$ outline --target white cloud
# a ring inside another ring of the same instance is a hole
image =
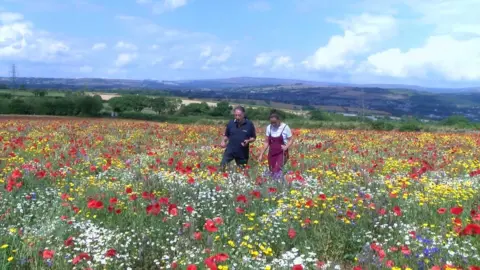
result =
[[[453,32],[458,33],[464,33],[469,34],[480,35],[480,24],[454,24],[450,27],[452,27]]]
[[[6,13],[2,13],[0,16],[6,20],[2,20],[3,24],[0,25],[0,56],[8,57],[21,56],[26,56],[27,50],[29,43],[30,39],[33,35],[33,28],[31,24],[27,22],[12,22],[5,19],[12,14],[4,15]]]
[[[207,65],[219,63],[223,63],[225,62],[231,57],[232,53],[232,49],[230,46],[226,46],[223,50],[219,55],[214,55],[209,58],[206,63]]]
[[[91,66],[85,65],[81,67],[80,66],[79,71],[82,73],[90,73],[94,70],[93,69]]]
[[[0,13],[0,20],[3,24],[14,23],[12,22],[22,21],[24,17],[23,16],[22,14],[16,13],[6,12],[2,12],[4,13]]]
[[[408,77],[425,78],[427,74],[433,72],[441,75],[448,80],[480,80],[480,37],[463,40],[458,40],[448,35],[441,35],[429,37],[423,46],[418,48],[412,48],[404,52],[397,48],[389,49],[369,56],[365,65],[363,68],[375,74],[404,78]]]
[[[184,61],[182,60],[178,60],[180,61],[176,61],[170,64],[170,68],[173,69],[179,69],[183,68],[184,64]]]
[[[271,9],[271,5],[266,1],[256,1],[249,3],[249,5],[248,6],[250,10],[255,11],[268,11]]]
[[[254,62],[253,66],[256,67],[260,68],[261,67],[266,68],[270,67],[269,68],[273,70],[282,69],[286,68],[287,69],[293,68],[294,64],[290,56],[283,55],[281,52],[277,51],[272,51],[270,52],[263,52],[257,55]]]
[[[200,54],[200,58],[203,58],[210,57],[212,53],[212,47],[210,46],[204,46]]]
[[[294,65],[292,62],[292,61],[291,57],[287,56],[280,56],[276,58],[275,59],[273,62],[272,69],[276,69],[285,68],[289,69],[294,67]]]
[[[115,48],[119,50],[127,50],[136,51],[138,49],[136,45],[122,41],[120,41],[116,44]]]
[[[122,53],[118,55],[116,60],[115,62],[115,66],[118,68],[124,67],[132,62],[137,58],[137,54],[135,53]]]
[[[154,66],[159,64],[163,62],[164,58],[162,57],[158,57],[152,61],[151,65]]]
[[[351,67],[354,63],[352,56],[370,51],[373,44],[393,32],[396,27],[396,20],[391,16],[378,16],[365,14],[348,19],[341,21],[330,20],[340,25],[344,29],[344,34],[331,37],[329,41],[325,46],[321,47],[311,56],[306,59],[303,63],[307,69],[322,70],[331,70],[343,67]]]
[[[24,20],[21,14],[5,12],[0,12],[0,56],[4,59],[20,59],[29,61],[42,62],[62,61],[77,57],[78,57],[70,48],[65,41],[58,40],[45,31],[40,31],[34,28],[33,24]]]
[[[107,45],[104,43],[97,43],[92,46],[92,50],[96,51],[100,51],[106,49]]]
[[[255,59],[254,66],[257,67],[266,66],[270,64],[272,59],[273,58],[272,53],[268,53],[264,52],[259,54],[258,54]]]
[[[160,14],[166,12],[172,11],[187,5],[188,0],[163,0],[159,1],[145,0],[138,0],[136,1],[138,4],[151,6],[153,13]]]

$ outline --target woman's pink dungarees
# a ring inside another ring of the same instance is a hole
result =
[[[268,160],[270,172],[275,175],[280,173],[284,164],[287,162],[288,158],[288,148],[285,152],[284,150],[283,152],[282,145],[284,145],[283,134],[283,129],[279,137],[273,137],[271,134],[271,130],[268,139],[269,143],[269,147]]]

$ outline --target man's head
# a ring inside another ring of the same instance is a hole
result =
[[[272,110],[270,114],[269,118],[271,125],[276,126],[278,126],[279,125],[281,121],[281,117],[280,116],[276,110]]]
[[[238,106],[234,108],[233,112],[235,120],[239,121],[243,121],[245,117],[245,108],[241,106]]]

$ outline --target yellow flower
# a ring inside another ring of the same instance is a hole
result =
[[[235,243],[231,240],[229,240],[228,243],[231,247],[235,247]]]
[[[271,270],[272,269],[270,265],[267,265],[265,268],[265,270]]]
[[[5,249],[8,248],[9,245],[7,244],[5,244],[0,247],[1,249]]]
[[[218,268],[220,270],[228,270],[229,269],[227,265],[219,265]]]
[[[12,233],[13,234],[17,232],[17,229],[15,228],[11,228],[9,229],[10,233]]]
[[[14,258],[12,257],[10,257],[7,259],[9,263],[10,262],[13,261]]]

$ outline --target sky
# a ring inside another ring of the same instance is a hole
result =
[[[19,77],[47,77],[176,80],[226,78],[243,76],[300,79],[329,82],[356,83],[408,84],[437,87],[455,87],[480,86],[480,0],[216,0],[0,0],[0,76],[8,76],[11,65],[16,64]]]

